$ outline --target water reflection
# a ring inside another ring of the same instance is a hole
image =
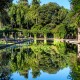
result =
[[[77,46],[68,44],[64,43],[61,43],[60,41],[60,43],[52,45],[44,45],[38,44],[40,45],[34,45],[19,47],[11,47],[7,49],[1,50],[0,53],[0,79],[3,80],[28,80],[26,79],[31,80],[45,80],[43,79],[48,80],[79,80],[80,78],[79,73],[80,75],[79,71],[80,73],[79,69],[80,69],[78,62],[77,64],[76,55],[76,47]]]

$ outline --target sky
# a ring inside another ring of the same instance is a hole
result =
[[[41,4],[45,4],[49,2],[55,2],[61,6],[63,6],[68,9],[70,9],[70,5],[69,0],[40,0],[41,2]],[[12,1],[15,3],[19,1],[17,0]],[[32,0],[28,0],[29,2],[30,4]]]

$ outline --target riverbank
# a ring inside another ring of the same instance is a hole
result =
[[[4,38],[0,39],[0,49],[2,49],[15,44],[20,44],[21,43],[28,42],[29,45],[31,42],[35,42],[35,39],[32,37],[28,38],[29,39],[25,38],[21,38],[13,39],[12,38],[2,39]],[[43,38],[36,38],[36,45],[38,41],[45,41],[46,39],[46,43],[47,45],[47,41],[51,41],[52,43],[63,42],[74,44],[77,44],[75,45],[79,44],[78,40],[76,39],[64,39],[50,38],[45,38],[47,39]]]

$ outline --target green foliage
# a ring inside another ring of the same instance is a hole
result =
[[[28,36],[28,31],[24,29],[22,31],[24,36]]]
[[[9,7],[9,4],[14,0],[0,0],[0,12],[4,10],[4,9]]]
[[[9,17],[7,12],[9,7],[10,7],[10,3],[11,4],[13,0],[1,0],[0,3],[0,27],[1,29],[3,25],[9,24]]]
[[[25,3],[25,5],[21,0],[21,3],[20,1],[17,5],[15,4],[12,5],[9,10],[9,14],[11,19],[11,25],[15,27],[16,29],[17,26],[21,28],[25,27],[23,28],[25,28],[26,23],[27,25],[27,17],[26,17],[28,10],[28,6],[26,4],[25,6],[26,2]]]
[[[71,7],[75,14],[76,13],[80,13],[80,0],[70,0],[72,6]]]
[[[25,17],[27,13],[28,9],[27,6],[23,5],[24,4],[20,4],[16,7],[19,7],[17,8],[16,17],[16,21],[18,25],[22,28],[23,28],[27,21],[26,17]]]
[[[21,0],[17,3],[19,4],[13,4],[9,9],[9,15],[11,20],[11,24],[12,28],[21,28],[32,29],[30,30],[34,33],[39,33],[39,32],[43,34],[45,33],[45,34],[49,32],[50,32],[51,29],[57,28],[57,25],[61,24],[65,18],[66,14],[67,14],[67,10],[62,7],[61,8],[58,4],[54,3],[51,3],[51,2],[47,4],[40,6],[40,1],[36,0],[33,0],[32,2],[32,6],[31,4],[29,8],[28,3],[29,2],[25,0]],[[40,25],[42,25],[42,26],[41,28],[37,27]],[[35,26],[36,24],[37,26]]]
[[[66,34],[65,24],[64,26],[64,24],[60,24],[59,26],[58,24],[56,28],[52,30],[52,33],[54,33],[54,38],[65,38]]]
[[[22,4],[26,6],[27,5],[28,7],[28,0],[19,0],[18,3],[21,4]]]
[[[2,44],[6,44],[6,41],[1,41],[0,39],[0,46]]]
[[[47,26],[46,26],[42,28],[41,27],[41,32],[42,34],[46,34],[51,31],[50,30]]]
[[[32,5],[38,5],[39,7],[40,3],[40,0],[32,0]]]
[[[75,20],[74,22],[76,22],[76,24],[79,28],[80,24],[80,0],[70,0],[70,2],[72,6],[73,16]]]
[[[15,24],[16,22],[15,23],[16,19],[16,13],[17,7],[14,3],[10,8],[9,11],[9,15],[11,20],[11,24]]]
[[[38,20],[39,14],[38,16],[39,12],[38,14],[38,7],[40,6],[35,5],[31,5],[30,9],[29,7],[28,16],[27,14],[28,18],[29,22],[30,20],[30,25],[32,22],[33,25],[38,24],[39,21]]]
[[[60,7],[58,4],[54,3],[51,3],[50,1],[50,3],[43,5],[40,7],[39,8],[38,12],[39,10],[39,23],[43,25],[43,26],[47,24],[51,23],[52,18],[53,14],[54,16],[59,12],[57,11],[61,8]]]
[[[63,22],[66,17],[66,16],[68,12],[68,10],[62,7],[60,10],[59,10],[57,19],[58,19],[57,23],[59,24],[59,23]]]
[[[44,36],[46,36],[48,35],[46,34],[51,32],[54,36],[56,38],[65,38],[67,35],[68,33],[68,36],[70,31],[71,33],[69,34],[76,35],[76,27],[78,26],[77,23],[78,25],[80,21],[80,17],[79,17],[75,19],[75,18],[77,15],[72,17],[70,16],[72,13],[72,12],[68,10],[63,7],[60,7],[57,3],[53,3],[51,2],[47,4],[40,5],[40,0],[32,0],[32,4],[30,5],[28,4],[28,0],[19,0],[17,4],[12,4],[8,10],[8,14],[7,19],[10,21],[8,21],[5,23],[10,22],[8,24],[10,25],[9,28],[14,28],[12,29],[18,28],[25,29],[24,33],[25,31],[25,34],[27,30],[29,30],[33,33],[38,34],[36,33],[44,34]],[[6,21],[4,21],[5,19],[5,18],[3,19],[2,17],[1,13],[0,16],[3,21],[4,22]],[[0,22],[2,26],[2,20],[1,20],[0,21]],[[41,27],[41,28],[39,27],[40,25]],[[10,20],[9,19],[10,17]]]
[[[40,33],[40,31],[42,27],[41,25],[35,25],[31,28],[31,32],[35,34]]]

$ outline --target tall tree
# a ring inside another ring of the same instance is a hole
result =
[[[32,26],[36,24],[38,24],[38,16],[39,18],[38,13],[38,9],[40,6],[40,0],[32,0],[32,4],[29,9],[28,14],[28,19],[32,22],[30,23],[31,25]],[[33,24],[31,24],[31,23],[32,23]]]
[[[7,8],[9,7],[10,3],[12,3],[13,0],[0,0],[0,26],[1,28],[3,24],[6,23],[7,17],[8,19],[7,10],[8,12]]]
[[[15,26],[16,26],[16,17],[17,5],[15,4],[11,4],[13,5],[9,8],[9,12],[8,13],[10,17],[10,22],[12,27]]]
[[[50,1],[50,3],[43,5],[40,7],[39,8],[38,12],[39,10],[39,17],[38,15],[39,19],[39,23],[43,25],[44,27],[47,23],[48,25],[51,21],[53,16],[55,16],[57,19],[57,16],[56,16],[58,13],[60,6],[58,4],[54,3],[51,3]],[[52,21],[55,22],[55,20]]]
[[[17,8],[18,6],[16,13],[16,21],[19,26],[19,27],[24,28],[27,24],[27,16],[26,15],[28,11],[28,7],[23,5],[24,4],[18,4]],[[27,25],[27,27],[28,27],[28,26]]]
[[[13,4],[10,9],[9,12],[11,20],[11,22],[12,26],[16,28],[20,27],[21,28],[28,27],[27,25],[26,27],[27,23],[27,16],[26,15],[28,11],[28,1],[26,0],[19,0],[18,4]]]

